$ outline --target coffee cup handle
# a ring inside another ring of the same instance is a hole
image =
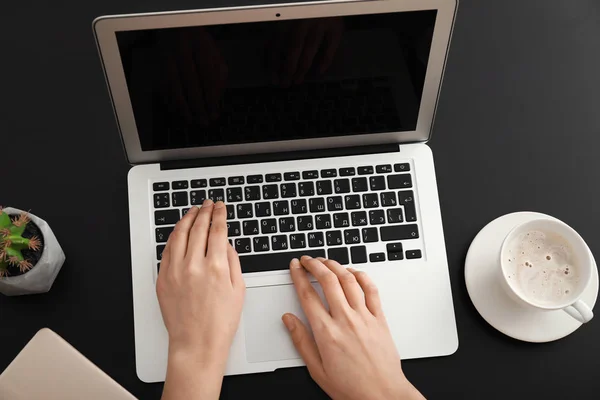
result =
[[[563,309],[565,312],[578,321],[582,323],[586,323],[590,321],[593,317],[593,313],[589,306],[582,301],[578,300],[570,306]]]

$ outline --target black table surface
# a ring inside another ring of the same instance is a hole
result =
[[[479,316],[468,296],[464,281],[464,260],[470,242],[485,224],[504,213],[527,210],[549,213],[572,225],[586,239],[594,254],[600,257],[600,184],[600,3],[596,0],[494,0],[462,0],[459,11],[431,145],[434,151],[460,345],[458,352],[450,357],[406,361],[403,366],[409,379],[429,398],[515,399],[520,398],[598,398],[600,391],[600,320],[594,320],[563,340],[545,344],[526,344],[507,337],[493,329]],[[0,29],[2,56],[0,66],[2,109],[0,115],[0,203],[30,210],[50,223],[68,257],[49,294],[8,298],[0,295],[0,370],[4,369],[39,328],[49,326],[136,396],[145,399],[159,399],[163,384],[143,384],[135,374],[132,298],[126,175],[128,170],[117,132],[91,29],[92,18],[106,14],[241,5],[228,1],[106,0],[102,1],[58,2],[3,2]],[[303,367],[261,374],[225,378],[221,397],[324,398]]]

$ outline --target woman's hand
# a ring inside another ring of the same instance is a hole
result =
[[[169,334],[169,358],[163,399],[218,398],[231,344],[238,327],[242,311],[245,289],[238,255],[227,240],[226,208],[222,201],[215,204],[210,200],[206,200],[201,208],[193,207],[177,224],[169,239],[164,251],[156,287],[164,322]]]
[[[290,265],[291,275],[304,311],[312,328],[314,338],[300,320],[292,314],[284,314],[283,321],[290,332],[296,348],[306,363],[312,377],[328,395],[335,399],[423,399],[422,395],[411,385],[404,375],[401,366],[400,359],[383,314],[377,288],[365,273],[347,269],[335,261],[305,256],[300,261],[294,258]],[[315,277],[322,287],[329,306],[329,312],[325,307],[311,284],[307,275],[307,270]]]

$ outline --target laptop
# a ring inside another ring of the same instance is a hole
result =
[[[163,381],[166,373],[168,338],[155,292],[155,284],[165,243],[176,222],[191,208],[207,198],[227,203],[229,239],[239,254],[247,290],[241,322],[230,351],[226,374],[246,374],[304,365],[279,318],[287,311],[303,315],[288,270],[290,259],[303,255],[322,256],[367,272],[379,287],[386,316],[402,359],[449,355],[457,351],[458,341],[432,152],[428,148],[457,6],[456,0],[377,0],[373,1],[336,1],[110,16],[95,19],[93,27],[126,156],[132,167],[128,176],[136,362],[137,374],[143,382]]]

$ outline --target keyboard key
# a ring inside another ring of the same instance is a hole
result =
[[[278,189],[278,185],[276,184],[271,184],[269,185],[265,185],[262,187],[263,199],[277,199],[279,196]]]
[[[252,204],[245,203],[243,204],[239,204],[236,206],[237,216],[240,219],[251,218],[253,217]]]
[[[368,227],[370,228],[363,228],[362,230],[363,242],[366,243],[370,243],[379,241],[379,237],[377,228],[373,227]]]
[[[345,168],[340,168],[339,171],[339,176],[353,176],[357,173],[356,172],[354,167],[349,167]]]
[[[403,189],[412,187],[412,180],[410,174],[399,174],[395,175],[387,175],[388,189]]]
[[[292,214],[304,214],[308,212],[306,199],[298,199],[296,200],[292,200],[291,203]]]
[[[403,252],[403,248],[402,243],[390,243],[386,245],[387,254],[388,256],[388,260],[392,261],[397,260],[402,260],[404,259]]]
[[[192,190],[190,193],[190,204],[193,205],[199,205],[203,203],[206,198],[206,190]]]
[[[279,228],[280,232],[291,232],[295,231],[295,221],[294,217],[284,217],[279,219]]]
[[[293,249],[301,248],[305,248],[306,246],[306,237],[304,233],[298,233],[294,234],[290,234],[290,247]]]
[[[260,191],[260,187],[258,186],[248,186],[244,188],[245,198],[246,201],[253,201],[260,200],[261,198]]]
[[[181,192],[173,192],[172,195],[172,203],[174,207],[187,206],[188,204],[188,193],[185,191]]]
[[[380,228],[381,240],[384,241],[398,240],[413,239],[419,238],[418,226],[415,224],[411,224],[409,225],[401,225],[385,226]]]
[[[298,259],[303,255],[307,255],[315,258],[318,257],[325,257],[325,249],[314,249],[312,250],[265,253],[254,255],[250,255],[240,256],[240,262],[243,273],[284,270],[288,270],[290,262],[294,257]]]
[[[299,180],[300,178],[300,173],[298,172],[286,172],[288,173],[284,173],[284,180],[286,181],[290,181]]]
[[[353,178],[352,181],[352,186],[353,192],[364,192],[369,190],[369,187],[368,182],[366,177],[361,177],[357,178]]]
[[[190,209],[191,208],[183,208],[182,211],[182,216],[185,216]]]
[[[370,224],[373,225],[385,224],[385,214],[383,210],[370,210],[369,213]]]
[[[315,216],[315,224],[317,229],[327,229],[331,228],[331,216],[328,214],[320,214]]]
[[[165,210],[155,211],[154,215],[155,217],[155,225],[164,225],[175,224],[179,221],[180,217],[180,213],[178,209],[173,209],[169,210]]]
[[[205,179],[197,179],[191,181],[191,187],[194,188],[203,188],[207,187],[207,180]]]
[[[351,218],[353,227],[354,226],[364,226],[368,224],[367,217],[367,213],[364,211],[357,211],[351,213]]]
[[[319,176],[319,172],[316,170],[313,170],[309,171],[304,171],[302,174],[302,178],[306,180],[313,179],[317,179]]]
[[[405,216],[407,222],[415,222],[417,219],[416,211],[413,194],[413,191],[398,191],[398,200],[400,204],[404,206]]]
[[[242,235],[241,234],[241,226],[239,221],[232,221],[227,223],[228,233],[228,237],[233,237]]]
[[[358,175],[372,175],[374,172],[373,167],[371,166],[363,166],[358,168]]]
[[[332,194],[333,192],[332,186],[332,182],[330,181],[317,181],[317,194],[321,195],[325,195]]]
[[[332,197],[328,197],[327,199],[327,203],[328,211],[336,211],[343,210],[343,200],[341,196],[334,196]]]
[[[231,185],[241,185],[245,183],[245,180],[243,176],[236,176],[234,177],[229,177],[228,180],[228,184]]]
[[[345,205],[346,209],[350,210],[355,209],[359,209],[361,208],[360,195],[348,195],[346,196],[345,197]]]
[[[243,229],[243,232],[245,236],[254,235],[260,234],[259,229],[259,224],[258,220],[245,220],[247,221],[243,221],[242,225]]]
[[[225,201],[225,194],[224,189],[210,189],[208,192],[208,198],[214,201],[215,203],[219,201]]]
[[[379,173],[388,173],[392,172],[392,166],[389,164],[385,164],[387,165],[380,165],[376,166],[376,172]]]
[[[337,171],[334,169],[323,169],[325,170],[321,170],[321,178],[327,178],[336,177],[337,175]]]
[[[255,213],[256,217],[266,217],[271,216],[271,206],[270,202],[260,202],[255,204]]]
[[[349,229],[344,231],[345,244],[356,244],[360,243],[360,233],[358,229]]]
[[[343,178],[345,179],[338,179],[334,180],[334,191],[336,194],[349,193],[350,191],[350,183],[349,179]]]
[[[337,228],[345,227],[349,227],[350,226],[350,222],[348,213],[342,212],[344,213],[339,213],[333,214],[334,227]]]
[[[385,253],[381,253],[373,253],[369,255],[369,261],[373,263],[377,262],[381,262],[385,261]]]
[[[406,253],[406,259],[417,259],[422,257],[422,255],[421,250],[407,250]]]
[[[160,271],[160,264],[162,263],[157,263],[157,275]]]
[[[156,252],[157,260],[162,260],[162,255],[164,250],[166,246],[167,245],[158,245],[156,248]]]
[[[163,227],[161,228],[156,228],[155,231],[155,235],[156,243],[166,243],[170,234],[173,231],[174,227]]]
[[[330,246],[334,246],[343,244],[342,236],[342,232],[340,231],[329,231],[326,233],[327,245]]]
[[[174,190],[187,189],[188,187],[188,181],[174,181],[172,184],[173,191]]]
[[[153,184],[153,190],[156,191],[164,191],[169,190],[170,186],[169,182],[157,182]]]
[[[389,261],[402,260],[404,259],[403,254],[402,252],[398,252],[394,253],[388,253],[388,259]]]
[[[379,207],[379,199],[377,194],[375,193],[369,193],[367,194],[363,194],[363,202],[364,208],[375,208]]]
[[[339,248],[334,248],[328,249],[328,257],[326,258],[337,261],[339,264],[344,265],[349,265],[348,250],[346,247],[341,247]]]
[[[284,198],[290,198],[297,197],[296,184],[294,183],[285,183],[280,185],[281,197]]]
[[[381,176],[373,176],[371,177],[370,178],[370,187],[372,191],[386,190],[385,181],[385,177]]]
[[[154,194],[153,199],[154,207],[157,208],[165,208],[170,206],[169,193],[156,193],[158,194]]]
[[[230,204],[228,204],[226,205],[227,215],[227,220],[230,220],[235,218],[235,206]]]
[[[397,164],[394,164],[394,171],[397,172],[405,172],[410,171],[410,164],[408,163],[401,163]]]
[[[314,196],[314,183],[311,181],[307,182],[300,182],[298,185],[298,192],[300,196],[305,197],[310,196]]]
[[[381,205],[384,207],[396,206],[397,204],[396,200],[396,196],[394,192],[383,192],[385,193],[381,193]]]
[[[311,198],[309,201],[309,208],[311,213],[325,212],[325,200],[326,199],[317,197],[318,198]]]
[[[240,187],[234,187],[232,188],[227,188],[227,201],[230,202],[239,202],[243,201],[243,197],[242,188]]]
[[[280,182],[282,181],[282,177],[281,173],[273,173],[271,174],[266,174],[265,177],[265,181],[268,182]]]
[[[250,175],[248,176],[247,177],[247,183],[249,184],[253,184],[262,183],[263,181],[263,176],[261,175]]]
[[[271,249],[274,250],[287,250],[288,248],[288,243],[287,236],[285,235],[275,235],[271,237]]]
[[[209,185],[212,187],[224,186],[226,185],[226,181],[224,177],[220,177],[222,178],[213,178],[209,180]]]
[[[307,215],[309,216],[303,216],[297,217],[297,229],[301,231],[312,230],[314,227],[313,223],[313,219],[311,215]]]
[[[367,257],[366,246],[354,246],[350,248],[351,257],[353,265],[354,264],[366,263],[367,261]]]
[[[251,239],[249,238],[242,238],[238,239],[235,239],[234,243],[235,245],[235,250],[240,254],[247,253],[251,252]]]
[[[324,236],[322,232],[313,232],[308,234],[308,243],[309,247],[323,247],[325,243],[324,240]]]
[[[402,209],[398,208],[394,208],[396,209],[389,209],[387,210],[388,222],[391,223],[398,223],[403,222],[403,216]]]
[[[275,218],[268,218],[270,219],[265,219],[261,220],[261,233],[264,234],[270,234],[277,233],[277,223]]]
[[[254,251],[257,252],[265,252],[270,250],[269,242],[269,238],[265,236],[266,237],[257,237],[253,238]]]
[[[288,215],[290,211],[289,210],[289,203],[286,199],[281,201],[274,201],[273,204],[273,215],[278,216],[284,215]]]

